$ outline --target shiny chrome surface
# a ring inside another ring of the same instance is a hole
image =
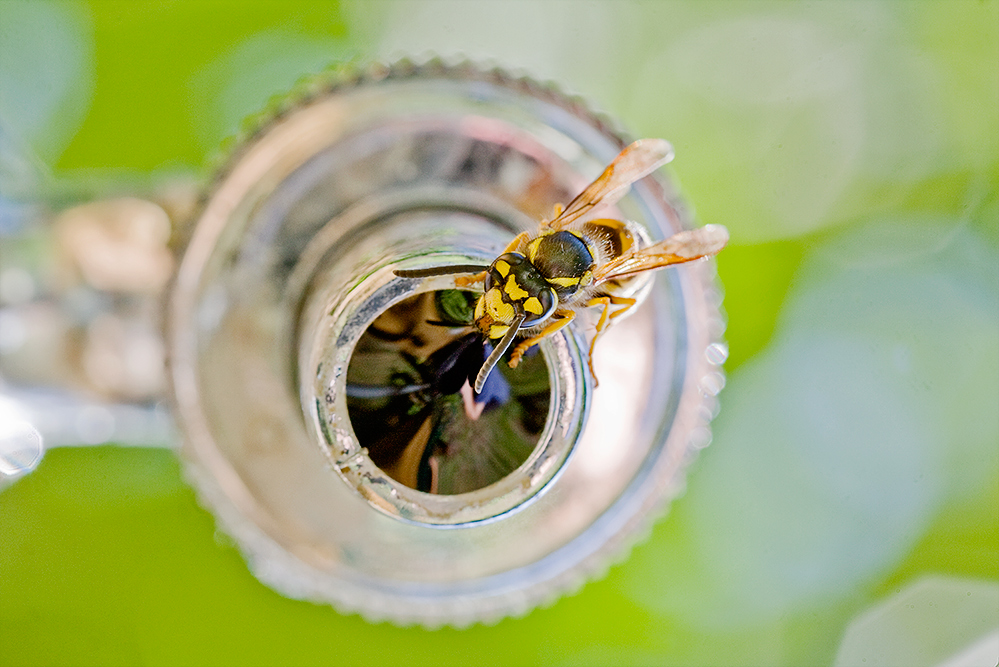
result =
[[[332,602],[336,607],[403,623],[463,625],[523,611],[577,585],[618,553],[680,487],[684,463],[710,438],[706,429],[720,375],[705,353],[722,331],[708,263],[667,272],[633,317],[611,329],[596,351],[601,388],[594,390],[581,362],[585,335],[582,326],[543,347],[552,386],[551,409],[537,447],[523,466],[496,483],[458,496],[422,493],[398,482],[375,466],[355,438],[346,407],[346,373],[353,349],[367,326],[387,308],[416,293],[453,287],[453,278],[407,281],[393,277],[391,268],[490,260],[518,230],[532,229],[556,202],[565,202],[619,152],[624,140],[573,101],[527,81],[464,67],[400,65],[321,91],[266,126],[243,147],[207,200],[178,273],[170,310],[171,375],[192,478],[207,503],[247,554],[257,575],[286,594]],[[654,238],[683,227],[682,213],[665,198],[659,183],[646,179],[617,205],[621,216],[644,224]]]
[[[599,389],[584,368],[592,322],[584,317],[540,346],[551,397],[535,407],[541,432],[524,441],[530,452],[509,474],[451,492],[427,493],[377,467],[359,441],[347,406],[348,370],[363,334],[376,319],[413,296],[454,287],[453,278],[399,279],[391,269],[492,260],[518,231],[531,229],[558,203],[568,202],[628,142],[579,102],[529,80],[467,66],[401,64],[353,76],[320,79],[292,97],[281,112],[247,135],[210,189],[191,225],[173,232],[184,252],[168,289],[166,338],[152,337],[166,352],[173,415],[180,433],[187,474],[202,501],[239,545],[255,575],[286,595],[325,602],[377,621],[462,626],[519,614],[577,587],[623,552],[682,488],[684,467],[709,440],[725,352],[712,262],[674,268],[628,286],[644,303],[603,335],[594,355]],[[607,214],[626,219],[643,240],[658,240],[688,226],[685,212],[661,177],[645,178]],[[119,391],[117,401],[153,400],[160,395],[149,382],[145,399]],[[488,457],[495,439],[472,455]],[[142,303],[159,303],[153,289]],[[35,441],[20,430],[18,443]]]

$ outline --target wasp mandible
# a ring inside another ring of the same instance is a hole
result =
[[[525,336],[512,350],[509,367],[516,367],[527,350],[574,320],[577,308],[602,307],[589,350],[589,368],[594,377],[592,359],[596,339],[606,326],[636,303],[636,299],[615,294],[608,283],[664,267],[714,255],[724,247],[729,237],[725,226],[711,225],[678,233],[665,240],[643,247],[622,221],[611,219],[581,220],[599,206],[613,205],[626,193],[631,184],[673,159],[672,145],[663,139],[643,139],[630,144],[608,165],[604,172],[566,206],[556,205],[551,220],[542,220],[536,233],[521,232],[490,265],[457,265],[394,271],[398,277],[413,278],[469,273],[456,279],[457,286],[466,287],[482,282],[484,290],[474,309],[474,326],[495,346],[477,374],[474,389],[478,394],[493,367],[518,336]]]

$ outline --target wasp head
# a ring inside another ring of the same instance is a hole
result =
[[[488,339],[502,339],[516,322],[520,328],[530,328],[549,318],[558,306],[557,294],[528,259],[520,253],[510,252],[502,255],[494,261],[487,272],[484,285],[485,291],[478,301],[474,313],[475,324]]]

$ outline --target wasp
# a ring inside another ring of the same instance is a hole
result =
[[[455,281],[460,288],[483,283],[483,291],[474,308],[474,325],[494,347],[476,376],[474,390],[479,394],[490,372],[518,336],[522,337],[510,353],[509,367],[516,367],[529,349],[572,322],[578,309],[597,307],[602,308],[589,349],[589,369],[594,378],[592,355],[597,338],[607,325],[635,305],[637,299],[614,293],[622,281],[653,270],[718,254],[728,241],[728,232],[722,225],[710,225],[678,233],[658,243],[646,245],[619,219],[599,219],[584,221],[585,216],[601,206],[613,205],[625,195],[630,185],[673,159],[672,144],[662,139],[642,139],[627,146],[590,185],[566,206],[555,205],[551,220],[541,220],[536,233],[521,232],[490,265],[456,265],[394,271],[398,277],[413,278],[461,274]]]

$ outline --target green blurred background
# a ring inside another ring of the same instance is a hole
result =
[[[673,171],[700,222],[727,224],[733,239],[718,261],[728,315],[729,377],[713,441],[690,473],[687,493],[627,560],[571,598],[493,627],[430,631],[371,624],[321,606],[285,599],[259,584],[185,484],[175,455],[165,450],[106,447],[51,450],[37,471],[0,493],[0,665],[175,664],[511,665],[830,664],[851,618],[926,574],[999,581],[999,2],[505,2],[137,1],[54,2],[1,0],[0,5],[0,121],[19,159],[4,159],[6,185],[30,183],[65,191],[134,187],[171,174],[203,174],[223,139],[272,96],[327,65],[413,54],[465,54],[555,81],[620,119],[635,136],[665,136],[677,147]]]

